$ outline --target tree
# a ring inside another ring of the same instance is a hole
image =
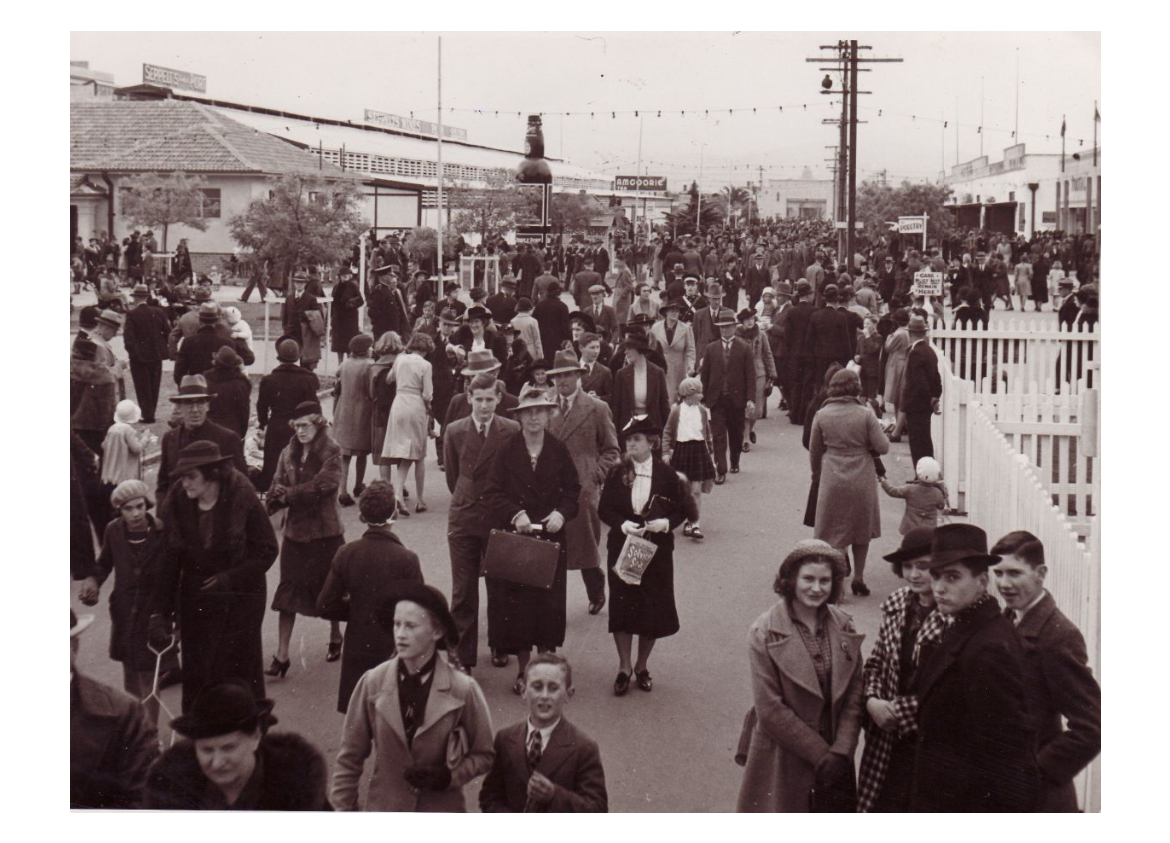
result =
[[[130,178],[123,182],[122,213],[137,226],[153,229],[162,227],[162,250],[166,253],[169,227],[180,224],[201,231],[206,231],[208,224],[202,213],[203,209],[205,180],[198,176],[190,176],[183,172],[174,172],[169,174],[149,173]]]
[[[901,216],[920,216],[924,213],[928,214],[928,237],[940,238],[954,227],[953,213],[945,208],[952,192],[951,186],[939,184],[915,183],[904,181],[896,187],[873,182],[866,182],[859,186],[857,198],[857,219],[865,224],[865,235],[874,243],[891,233],[889,223],[894,222]]]
[[[459,234],[477,233],[484,241],[496,240],[515,228],[518,214],[527,201],[516,185],[514,174],[503,168],[498,168],[488,171],[485,177],[486,188],[474,188],[464,184],[457,184],[447,192],[446,200],[449,209],[454,211],[451,216],[451,227]]]
[[[746,208],[751,200],[751,195],[747,188],[731,185],[722,188],[716,199],[725,219],[729,219],[738,212],[742,216],[746,217]]]
[[[242,213],[228,221],[232,237],[242,247],[251,249],[258,261],[268,260],[279,275],[285,277],[298,266],[337,263],[349,257],[354,243],[368,226],[360,214],[361,191],[356,181],[331,179],[302,174],[290,174],[271,180],[269,198],[253,200]]]
[[[437,256],[438,233],[435,229],[427,227],[416,227],[407,235],[404,245],[407,256],[426,271],[433,272]]]
[[[701,219],[703,230],[722,226],[725,220],[726,213],[719,200],[720,194],[702,196],[701,211],[697,206],[700,194],[696,183],[692,183],[688,196],[688,206],[673,211],[667,215],[667,224],[675,236],[695,234],[697,212]]]
[[[575,193],[559,193],[552,196],[551,223],[553,231],[556,235],[561,236],[567,231],[573,233],[588,232],[593,215],[599,211],[596,200],[586,195]]]

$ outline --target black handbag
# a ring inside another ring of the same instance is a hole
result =
[[[486,577],[547,590],[551,587],[555,578],[561,547],[557,542],[532,535],[524,535],[494,528],[490,533],[484,563],[484,572]]]

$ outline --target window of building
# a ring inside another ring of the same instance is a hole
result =
[[[221,218],[221,190],[217,188],[202,188],[200,191],[200,206],[198,216],[205,219]]]

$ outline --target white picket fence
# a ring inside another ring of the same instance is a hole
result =
[[[1075,394],[1097,385],[1095,379],[1099,362],[1099,336],[1093,331],[1057,327],[1050,324],[1012,319],[1005,326],[998,324],[988,329],[936,329],[931,336],[932,344],[949,360],[955,376],[972,384],[976,391],[982,394],[1021,393],[1040,387],[1045,394]]]
[[[1082,631],[1086,641],[1091,668],[1100,681],[1100,531],[1094,528],[1089,545],[1083,541],[1074,524],[1060,507],[1053,505],[1050,489],[1026,456],[1019,452],[989,413],[977,401],[967,404],[966,417],[970,430],[967,446],[971,465],[977,467],[966,479],[966,507],[970,521],[985,530],[991,542],[1014,530],[1027,529],[1043,542],[1048,573],[1045,584],[1063,613]],[[1100,804],[1099,758],[1077,780],[1078,793],[1085,810],[1098,811]]]

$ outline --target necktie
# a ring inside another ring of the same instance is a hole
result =
[[[731,342],[725,342],[723,350],[724,352],[724,359],[725,365],[729,360],[731,346]]]
[[[542,739],[540,731],[533,731],[528,740],[527,753],[527,762],[530,771],[534,771],[539,763],[542,755]]]
[[[481,442],[486,440],[486,425],[478,425],[477,428],[478,434]]]
[[[559,397],[560,412],[563,414],[567,413],[568,407],[568,403],[566,398],[563,395]]]
[[[1014,609],[1010,608],[1005,608],[1004,613],[1008,620],[1014,624],[1012,625],[1017,625],[1019,620],[1018,614]]]

